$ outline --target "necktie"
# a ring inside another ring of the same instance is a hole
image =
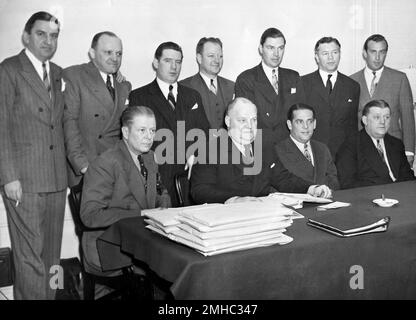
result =
[[[385,163],[385,161],[383,149],[382,147],[379,139],[377,139],[377,150],[383,162]]]
[[[244,145],[244,152],[243,161],[245,165],[251,164],[254,160],[254,158],[251,153],[251,144],[246,144],[248,145]]]
[[[47,90],[50,97],[51,97],[51,87],[46,68],[46,63],[44,62],[42,63],[43,73],[43,82]]]
[[[311,162],[312,165],[312,160],[311,156],[309,152],[307,143],[305,143],[304,146],[304,155],[309,162]]]
[[[141,173],[146,181],[147,181],[148,172],[144,164],[144,162],[142,156],[143,155],[138,155],[137,159],[138,159],[140,167],[140,169]]]
[[[113,101],[115,100],[115,91],[113,87],[111,81],[110,76],[111,75],[107,74],[107,78],[106,83],[107,88],[111,96]]]
[[[375,83],[376,77],[376,73],[375,71],[371,72],[373,73],[373,77],[371,82],[370,93],[371,98],[374,94],[376,86],[376,81]]]
[[[332,75],[333,74],[328,74],[327,82],[326,83],[326,88],[329,96],[332,92],[332,83],[330,79],[331,79]]]
[[[273,87],[277,95],[278,95],[279,90],[278,85],[278,81],[276,73],[276,71],[274,68],[272,71],[272,81]]]
[[[215,86],[214,81],[212,78],[210,81],[210,91],[214,93],[215,95],[217,94],[217,90]]]
[[[176,104],[175,98],[172,89],[173,91],[173,86],[171,85],[170,84],[169,89],[168,100],[173,110],[175,110]]]

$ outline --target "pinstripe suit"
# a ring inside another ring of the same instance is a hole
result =
[[[49,286],[49,266],[59,263],[67,182],[62,117],[64,105],[61,90],[61,68],[50,62],[51,97],[27,55],[23,52],[5,60],[0,65],[0,181],[9,224],[16,275],[14,290],[15,299],[52,299],[55,293]],[[3,185],[16,180],[20,181],[23,191],[21,204],[16,208],[15,202],[5,197]]]

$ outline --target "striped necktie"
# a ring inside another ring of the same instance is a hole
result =
[[[379,139],[377,139],[377,145],[376,147],[379,154],[383,162],[384,164],[385,162],[384,152],[381,144]]]
[[[113,86],[112,87],[111,79],[109,74],[107,74],[107,78],[106,83],[107,88],[111,96],[113,101],[115,100],[115,90]]]
[[[312,164],[312,160],[311,156],[309,152],[307,143],[305,143],[304,146],[304,155],[308,161]]]
[[[277,78],[276,71],[274,68],[272,71],[272,81],[273,87],[277,95],[278,95],[279,91],[278,79]]]
[[[173,87],[171,84],[169,87],[168,100],[173,110],[175,110],[176,106],[176,103],[175,98],[173,92]]]
[[[51,87],[49,79],[48,74],[46,67],[46,63],[44,62],[42,63],[43,73],[43,82],[48,92],[49,96],[50,98],[51,96]]]
[[[217,89],[214,83],[214,81],[212,78],[210,81],[210,91],[214,93],[216,96],[217,92]]]
[[[376,73],[375,71],[371,72],[373,73],[373,77],[371,82],[370,91],[370,96],[373,97],[376,87]]]

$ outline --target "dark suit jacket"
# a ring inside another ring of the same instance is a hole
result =
[[[206,115],[211,128],[218,129],[224,127],[224,122],[225,112],[228,105],[232,100],[234,96],[234,82],[219,76],[217,76],[217,82],[218,86],[217,91],[217,98],[212,98],[216,96],[210,91],[199,72],[193,76],[187,78],[179,82],[180,83],[197,91],[201,96]]]
[[[298,91],[299,79],[299,75],[297,71],[278,67],[279,94],[277,96],[274,90],[264,71],[261,63],[253,68],[245,71],[238,76],[235,85],[235,97],[244,97],[250,100],[257,106],[258,112],[258,128],[263,130],[263,142],[265,146],[270,146],[272,152],[271,146],[275,143],[281,141],[289,136],[289,132],[286,125],[287,111],[292,104],[299,102],[300,95]]]
[[[387,166],[383,162],[376,148],[369,135],[362,129],[358,134],[350,136],[343,144],[337,153],[336,164],[338,171],[338,175],[342,188],[349,188],[372,185],[392,183]],[[395,178],[399,181],[413,180],[414,176],[405,155],[403,143],[398,139],[386,133],[384,140],[386,153],[391,169]]]
[[[114,102],[97,68],[92,62],[85,64],[72,66],[64,70],[63,75],[66,85],[64,94],[65,102],[64,122],[65,140],[69,165],[69,178],[70,186],[78,184],[80,180],[81,176],[80,170],[88,165],[96,156],[115,145],[120,139],[120,117],[122,112],[126,106],[126,100],[131,89],[131,84],[127,82],[120,83],[114,80],[114,85],[116,98]]]
[[[369,90],[366,83],[364,73],[364,69],[352,75],[351,78],[358,82],[361,88],[360,99],[358,114],[359,127],[361,128],[361,114],[365,104],[371,100],[376,99],[381,99],[386,101],[389,105],[391,109],[391,119],[390,123],[389,134],[404,141],[405,151],[415,152],[415,124],[413,102],[412,94],[409,82],[405,73],[389,68],[385,66],[375,90],[373,97],[370,97]]]
[[[65,190],[67,182],[63,127],[62,123],[64,104],[61,86],[61,75],[62,69],[50,61],[50,77],[52,100],[45,86],[26,54],[22,51],[21,53],[5,60],[0,64],[0,186],[16,180],[20,180],[24,192],[36,193],[41,192],[53,192]]]
[[[175,111],[173,111],[168,101],[160,89],[156,79],[148,85],[134,90],[131,92],[129,100],[131,105],[142,105],[151,108],[155,113],[158,132],[160,133],[160,129],[168,129],[173,134],[174,142],[165,143],[166,137],[161,141],[156,137],[152,149],[156,150],[158,146],[162,143],[173,151],[174,158],[170,164],[163,162],[162,154],[156,153],[163,184],[165,185],[171,197],[173,206],[177,206],[178,202],[174,184],[174,175],[183,171],[186,163],[185,152],[186,148],[195,141],[185,141],[185,135],[189,130],[197,128],[203,130],[208,138],[208,133],[209,125],[199,93],[191,88],[178,84],[178,93]],[[177,149],[178,141],[184,145],[185,149]],[[178,124],[178,120],[183,122]]]
[[[191,178],[191,194],[194,201],[199,204],[206,203],[223,203],[228,199],[235,196],[265,196],[273,191],[272,187],[281,192],[293,192],[306,193],[311,184],[300,178],[294,175],[284,168],[273,152],[264,152],[261,159],[262,163],[262,167],[260,173],[256,175],[244,175],[244,168],[249,167],[244,164],[240,153],[230,138],[225,135],[227,150],[221,149],[219,138],[216,145],[217,149],[218,161],[214,164],[208,164],[204,165],[198,164],[194,166]],[[233,152],[239,156],[239,163],[233,165],[232,156]],[[224,155],[228,156],[225,160],[220,162],[220,155]]]
[[[314,72],[301,77],[302,95],[302,102],[311,105],[316,111],[317,126],[314,132],[314,139],[325,143],[329,148],[334,158],[339,147],[348,135],[358,131],[357,120],[357,114],[360,91],[359,85],[353,80],[338,71],[338,77],[330,97],[328,95],[318,70]]]
[[[325,144],[311,139],[310,142],[314,160],[314,166],[308,161],[304,155],[298,148],[290,137],[275,145],[276,152],[280,160],[284,167],[294,174],[303,179],[310,182],[310,184],[324,184],[335,190],[339,189],[339,184],[337,176],[337,170],[329,150]]]
[[[109,149],[96,158],[91,164],[85,175],[83,189],[81,205],[81,219],[86,226],[92,228],[105,228],[110,226],[121,219],[140,216],[142,210],[161,206],[166,207],[170,206],[170,199],[165,189],[161,195],[157,194],[156,183],[158,168],[154,160],[154,155],[152,151],[143,155],[144,164],[148,171],[147,186],[147,192],[145,192],[145,180],[133,161],[124,141],[119,141],[113,148]],[[101,273],[101,268],[96,243],[97,238],[105,231],[102,230],[83,232],[82,242],[85,264],[90,272]]]

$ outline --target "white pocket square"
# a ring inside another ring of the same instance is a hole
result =
[[[192,108],[192,110],[194,110],[198,108],[198,104],[196,102]]]
[[[270,167],[271,168],[273,168],[275,165],[275,163],[272,163]]]
[[[126,98],[125,105],[129,106],[127,105],[129,105],[129,100],[130,99]]]
[[[296,92],[296,88],[291,88],[291,94],[295,94]]]
[[[348,99],[349,104],[351,101],[352,103],[352,99]]]
[[[65,91],[66,85],[66,83],[62,77],[61,82],[61,90],[62,92]]]

